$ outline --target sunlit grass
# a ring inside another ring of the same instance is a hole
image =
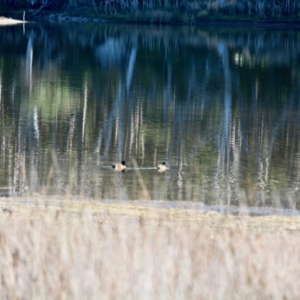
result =
[[[1,299],[242,299],[296,299],[300,294],[298,279],[300,275],[300,238],[299,234],[300,220],[294,217],[242,217],[227,216],[188,209],[153,208],[148,206],[146,202],[117,203],[47,198],[13,198],[0,200],[0,249]]]

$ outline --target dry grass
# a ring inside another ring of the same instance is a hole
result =
[[[75,200],[1,199],[0,204],[0,272],[1,280],[0,299],[247,299],[298,299],[300,295],[300,286],[298,280],[300,276],[300,219],[295,217],[246,217],[222,216],[215,213],[205,213],[198,210],[154,208],[141,204],[108,204]]]

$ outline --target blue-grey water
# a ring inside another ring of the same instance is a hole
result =
[[[300,207],[299,193],[300,163],[300,33],[292,30],[251,29],[243,28],[132,26],[99,24],[27,24],[0,28],[0,195],[32,193],[36,194],[84,196],[91,199],[108,200],[144,200],[192,201],[209,205],[277,207],[295,209]],[[126,172],[114,172],[111,165],[124,159],[129,166]],[[164,160],[170,168],[165,172],[158,172],[154,166]]]

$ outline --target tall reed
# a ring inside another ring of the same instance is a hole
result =
[[[300,295],[299,279],[300,275],[299,221],[293,218],[275,217],[269,219],[244,217],[220,216],[216,214],[185,210],[159,209],[151,209],[144,206],[124,204],[104,204],[75,201],[66,205],[56,204],[50,198],[50,202],[34,205],[31,201],[9,207],[9,202],[1,203],[2,208],[0,222],[0,299],[7,299],[243,299],[297,299]]]
[[[118,11],[122,12],[133,11],[140,9],[155,9],[159,8],[166,9],[175,9],[180,8],[181,11],[185,11],[189,13],[196,12],[202,14],[206,12],[210,14],[218,13],[228,15],[234,15],[238,17],[242,15],[247,15],[253,17],[257,16],[265,18],[268,17],[293,16],[297,17],[300,11],[300,2],[295,0],[281,1],[257,0],[186,0],[53,0],[29,0],[31,1],[19,0],[12,1],[6,0],[2,0],[0,6],[3,9],[17,9],[21,8],[26,9],[41,9],[41,8],[49,10],[56,9],[60,9],[67,10],[71,8],[77,8],[89,6],[94,8],[98,15],[98,8],[102,9],[107,13],[114,14]]]

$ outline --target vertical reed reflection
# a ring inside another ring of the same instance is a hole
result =
[[[6,47],[0,49],[1,125],[1,164],[0,185],[16,192],[23,192],[19,166],[21,162],[29,190],[57,194],[67,193],[97,198],[131,200],[144,198],[137,174],[143,178],[143,191],[147,188],[151,199],[201,201],[207,204],[265,206],[298,206],[299,186],[299,63],[300,41],[298,32],[260,31],[249,30],[151,27],[72,25],[58,25],[32,26],[24,34],[20,26],[0,28],[0,39],[6,42]],[[126,173],[117,175],[110,169],[111,162],[125,160],[130,164]],[[171,169],[162,174],[156,172],[155,165],[166,160]],[[133,159],[140,168],[139,173],[133,170]],[[58,163],[52,159],[54,151]]]

